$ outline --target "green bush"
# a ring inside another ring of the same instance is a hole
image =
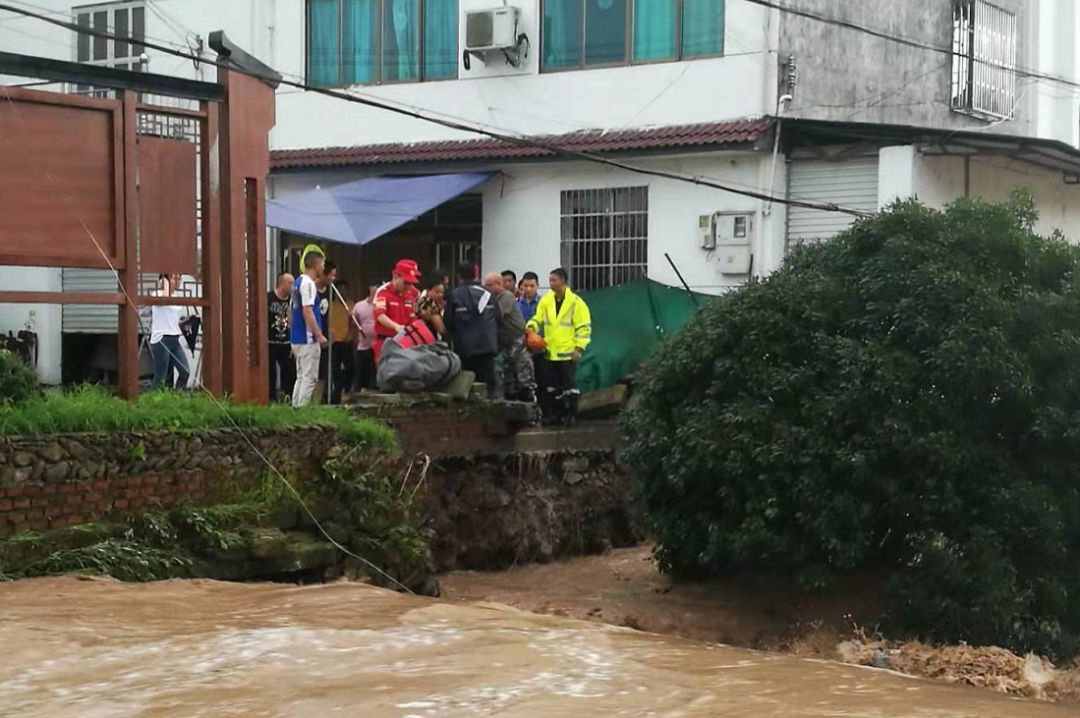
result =
[[[35,372],[16,355],[4,349],[0,349],[0,406],[9,405],[25,401],[31,397],[37,391],[38,383]]]
[[[664,344],[643,376],[634,408],[624,418],[630,462],[642,472],[663,566],[677,572],[766,571],[797,575],[806,587],[824,587],[837,573],[876,572],[890,577],[889,623],[893,630],[930,640],[1002,644],[1017,650],[1075,651],[1080,625],[1080,250],[1059,239],[1034,236],[1031,198],[1019,195],[1005,205],[963,199],[942,213],[908,202],[858,224],[835,240],[799,251],[776,275],[709,304],[676,339]]]

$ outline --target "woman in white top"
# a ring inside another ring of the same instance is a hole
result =
[[[181,342],[182,334],[180,326],[183,308],[175,306],[152,306],[151,311],[151,334],[149,340],[154,372],[152,390],[161,387],[183,389],[187,388],[190,371],[186,352]],[[172,296],[174,287],[180,286],[180,275],[159,275],[159,289],[156,295],[162,297]],[[174,384],[174,370],[177,376]]]

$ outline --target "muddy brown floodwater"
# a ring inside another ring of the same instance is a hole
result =
[[[749,577],[677,583],[658,571],[650,546],[642,546],[559,562],[530,565],[493,573],[461,571],[439,577],[443,596],[452,600],[499,602],[526,610],[636,628],[655,633],[768,650],[790,650],[794,641],[805,641],[810,635],[829,649],[852,631],[853,624],[879,612],[881,599],[875,584],[868,581],[844,580],[827,596],[813,596],[797,589],[793,582]]]
[[[451,604],[348,583],[306,587],[179,581],[140,585],[68,577],[0,584],[0,637],[5,655],[0,664],[0,715],[21,717],[143,718],[389,716],[517,716],[536,718],[579,716],[737,716],[741,718],[805,717],[1076,718],[1077,713],[1055,705],[1024,702],[972,689],[941,685],[857,667],[707,645],[555,616],[530,614],[496,604]]]

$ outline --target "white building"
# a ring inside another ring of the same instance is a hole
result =
[[[546,271],[567,264],[574,284],[592,289],[642,276],[677,285],[673,262],[694,290],[716,293],[778,268],[792,243],[827,238],[855,220],[852,213],[788,206],[787,199],[869,213],[898,197],[916,196],[937,207],[964,194],[1003,199],[1018,185],[1032,188],[1043,211],[1043,226],[1080,238],[1080,95],[1077,91],[1080,14],[1072,0],[859,0],[782,0],[798,13],[782,12],[751,0],[175,0],[135,0],[89,5],[65,0],[18,3],[51,16],[200,52],[210,31],[218,29],[286,77],[462,125],[616,160],[627,167],[616,168],[530,146],[500,142],[471,132],[283,85],[279,90],[272,190],[277,203],[303,192],[374,177],[487,171],[486,183],[359,248],[334,245],[330,250],[354,285],[385,276],[398,256],[417,258],[424,268],[480,258],[486,270]],[[86,38],[38,20],[0,12],[0,49],[212,80],[215,68],[120,41]],[[39,368],[46,381],[60,381],[62,353],[84,352],[78,334],[108,333],[116,311],[19,305],[0,307],[0,332],[33,323],[41,336]],[[112,282],[106,273],[0,269],[6,286],[54,290]],[[503,5],[517,16],[501,49],[462,56],[471,44],[504,39],[486,32],[504,20],[493,15],[467,16]],[[274,232],[271,269],[286,268],[307,238]]]

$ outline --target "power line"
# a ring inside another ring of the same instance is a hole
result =
[[[763,191],[743,189],[694,176],[643,167],[587,152],[567,148],[530,137],[514,136],[475,125],[463,120],[433,117],[421,110],[409,109],[371,98],[298,82],[276,75],[271,77],[239,67],[225,60],[205,58],[149,41],[143,41],[146,47],[174,56],[202,62],[260,79],[337,99],[386,111],[463,132],[481,135],[513,145],[540,149],[558,156],[600,164],[638,174],[684,182],[761,200],[810,209],[842,213],[858,217],[866,217],[872,214],[861,210],[844,207],[831,202],[802,201],[774,195]],[[79,33],[107,39],[124,39],[113,34],[63,21],[5,3],[0,3],[0,10],[7,10]]]
[[[891,33],[853,22],[793,7],[789,5],[771,0],[744,0],[744,2],[780,11],[788,14],[863,33],[895,43],[952,57],[959,56],[971,59],[969,55],[958,53],[951,47],[945,47]],[[1019,77],[1024,77],[1062,84],[1075,89],[1080,89],[1080,82],[1018,66],[1014,66],[980,58],[978,62],[989,67],[1007,71]]]
[[[65,42],[51,38],[36,36],[11,26],[6,23],[23,19],[19,17],[7,17],[5,18],[0,18],[0,25],[4,25],[4,32],[13,32],[54,44],[69,47]],[[146,39],[150,39],[159,42],[172,45],[177,48],[188,47],[162,38],[146,35]],[[72,13],[63,11],[38,11],[52,16],[70,18]],[[142,44],[132,37],[126,37],[117,35],[117,39],[126,40],[134,44]],[[115,32],[116,28],[114,24],[110,24],[106,23],[105,28],[111,32]],[[29,4],[18,0],[8,0],[23,5]]]

